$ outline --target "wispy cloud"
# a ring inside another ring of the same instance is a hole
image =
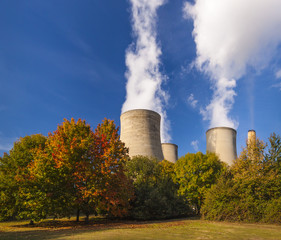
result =
[[[279,79],[281,78],[281,69],[279,69],[275,74],[276,78]]]
[[[202,112],[204,117],[210,121],[210,127],[222,126],[237,127],[237,123],[228,116],[233,106],[236,94],[235,89],[237,80],[247,73],[247,68],[251,67],[259,71],[266,67],[270,61],[276,54],[276,50],[281,42],[281,32],[275,29],[281,29],[281,0],[258,1],[254,0],[195,0],[194,6],[188,2],[185,3],[183,11],[184,17],[193,19],[194,23],[193,35],[196,45],[197,56],[195,62],[196,68],[208,75],[212,83],[213,97],[210,103]]]
[[[195,140],[191,142],[191,146],[193,147],[195,151],[198,151],[199,148],[198,147],[199,141],[197,140]]]
[[[126,63],[127,69],[126,76],[127,80],[126,91],[127,91],[126,100],[122,108],[122,112],[134,109],[146,109],[153,110],[159,113],[162,117],[161,126],[161,138],[162,142],[169,142],[171,137],[168,133],[169,129],[169,123],[168,123],[165,110],[163,109],[168,100],[169,96],[161,87],[162,83],[168,78],[162,74],[159,69],[161,63],[160,59],[161,53],[160,45],[157,39],[156,21],[157,19],[157,9],[165,3],[165,0],[130,0],[131,4],[132,18],[132,24],[135,41],[126,51]]]
[[[276,79],[279,79],[277,80],[281,79],[281,69],[280,69],[276,71],[275,75]],[[281,82],[274,84],[270,87],[276,88],[279,88],[280,92],[281,90]]]
[[[273,85],[272,86],[272,87],[277,88],[279,88],[280,92],[281,90],[281,82]]]
[[[195,99],[193,94],[190,94],[187,100],[188,103],[191,107],[196,108],[198,103],[198,100]]]

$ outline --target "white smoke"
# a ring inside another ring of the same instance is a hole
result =
[[[168,133],[169,128],[169,124],[167,120],[166,113],[163,109],[163,105],[167,102],[168,96],[161,88],[161,84],[166,78],[166,76],[162,75],[159,69],[160,63],[161,50],[159,44],[157,41],[156,31],[157,9],[166,2],[163,0],[130,0],[132,7],[132,21],[133,33],[135,37],[135,42],[126,50],[126,64],[127,68],[126,76],[127,80],[126,91],[127,91],[126,100],[122,108],[122,112],[134,109],[146,109],[158,112],[161,116],[161,136],[162,142],[169,142],[171,138]]]
[[[194,26],[193,35],[196,45],[197,56],[195,62],[197,68],[201,71],[209,75],[212,80],[212,86],[214,94],[210,104],[205,109],[201,111],[205,119],[210,120],[210,127],[222,126],[237,127],[237,123],[230,119],[228,115],[234,103],[236,80],[240,78],[246,73],[248,68],[252,68],[259,71],[268,65],[271,59],[275,56],[277,48],[281,41],[281,0],[195,0],[194,6],[186,1],[184,8],[184,14],[186,18],[192,18],[194,22]]]

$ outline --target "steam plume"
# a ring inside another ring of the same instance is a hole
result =
[[[161,88],[161,83],[167,78],[159,71],[161,50],[156,38],[156,25],[157,15],[156,13],[158,8],[165,3],[165,0],[130,0],[132,7],[132,21],[133,33],[135,38],[135,42],[129,46],[126,52],[126,63],[127,69],[126,76],[127,80],[126,91],[127,91],[126,100],[122,108],[122,112],[134,109],[147,109],[157,111],[161,116],[161,134],[162,142],[166,142],[170,141],[170,137],[168,133],[169,124],[167,123],[166,113],[163,109],[163,105],[167,102],[168,96]]]
[[[281,0],[195,0],[195,5],[185,2],[184,9],[184,14],[186,18],[192,18],[194,22],[193,36],[196,44],[197,56],[195,62],[197,68],[210,76],[214,93],[210,104],[201,112],[205,120],[210,120],[210,127],[222,126],[237,127],[237,123],[230,119],[228,115],[234,103],[236,80],[242,77],[247,72],[247,68],[252,68],[258,71],[262,70],[276,54],[276,50],[281,41],[281,13],[280,15],[281,4]]]

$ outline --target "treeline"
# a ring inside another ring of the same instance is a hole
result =
[[[117,128],[113,121],[106,119],[93,130],[85,121],[71,119],[71,121],[66,120],[52,133],[46,137],[39,134],[24,137],[15,142],[13,148],[0,159],[0,220],[21,219],[29,219],[33,222],[46,218],[58,218],[76,215],[78,221],[81,214],[85,215],[87,222],[90,215],[101,215],[109,217],[140,219],[144,220],[170,218],[193,215],[202,215],[205,219],[219,220],[248,221],[281,222],[281,168],[281,141],[280,136],[273,134],[270,138],[270,144],[269,148],[259,140],[247,145],[233,166],[229,167],[222,163],[215,154],[211,153],[204,154],[200,152],[193,154],[189,153],[181,158],[174,164],[165,160],[161,161],[142,156],[137,156],[130,159],[128,155],[128,150],[120,140]]]
[[[88,222],[90,215],[101,215],[109,217],[123,217],[137,219],[160,219],[191,215],[200,211],[206,189],[210,188],[225,167],[214,154],[189,154],[174,164],[165,160],[160,162],[154,159],[142,156],[137,156],[131,159],[128,155],[128,150],[120,140],[118,130],[113,121],[106,119],[93,130],[85,121],[71,119],[71,121],[65,120],[53,133],[49,133],[48,137],[38,134],[24,137],[15,142],[13,148],[0,159],[0,220],[19,219],[29,219],[33,222],[49,217],[55,218],[68,217],[76,215],[78,221],[81,214],[85,215]]]

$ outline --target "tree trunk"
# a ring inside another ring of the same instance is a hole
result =
[[[77,209],[76,221],[79,222],[80,209]]]
[[[85,222],[88,223],[89,223],[89,213],[86,213],[86,215]]]
[[[200,215],[200,207],[202,207],[198,204],[197,203],[195,208],[196,210],[196,215]]]

